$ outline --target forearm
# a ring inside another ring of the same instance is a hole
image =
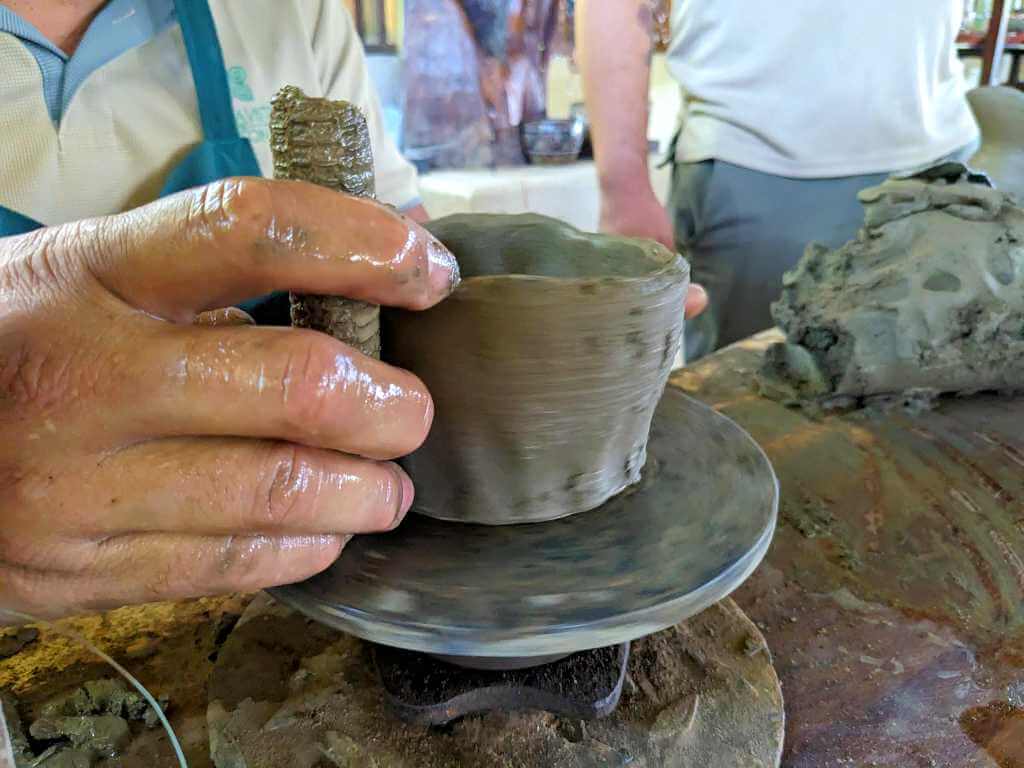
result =
[[[592,140],[602,192],[606,195],[630,195],[650,192],[648,165],[647,133],[650,63],[654,42],[654,22],[650,0],[578,0],[576,20],[577,57],[582,74]]]

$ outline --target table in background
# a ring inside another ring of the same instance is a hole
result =
[[[431,216],[437,218],[456,213],[536,213],[563,220],[584,231],[595,231],[599,225],[600,197],[596,169],[592,161],[580,161],[569,165],[504,167],[496,169],[451,170],[432,172],[421,177],[420,188],[424,204]],[[668,199],[671,167],[659,168],[656,158],[651,158],[651,177],[654,190],[663,203]]]

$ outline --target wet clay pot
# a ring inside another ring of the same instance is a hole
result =
[[[683,310],[690,269],[681,257],[652,242],[583,233],[556,220],[533,215],[457,215],[434,221],[427,226],[458,258],[463,280],[451,297],[427,312],[384,311],[382,319],[384,359],[419,374],[435,399],[436,413],[431,432],[422,448],[402,461],[417,487],[414,510],[435,518],[493,525],[545,521],[593,509],[640,479],[653,412],[661,396],[683,335]]]

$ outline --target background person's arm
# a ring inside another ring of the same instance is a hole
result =
[[[578,0],[576,16],[577,55],[583,78],[585,96],[601,190],[601,227],[603,231],[654,239],[674,249],[672,222],[652,189],[649,175],[647,137],[650,65],[655,43],[654,15],[649,0]]]
[[[422,204],[418,204],[403,211],[404,215],[413,221],[419,224],[423,224],[430,220],[429,214]]]

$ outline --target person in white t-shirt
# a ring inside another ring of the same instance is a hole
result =
[[[741,0],[673,0],[668,66],[684,91],[681,129],[675,143],[670,213],[660,205],[649,181],[646,127],[649,72],[654,35],[651,0],[577,0],[577,40],[602,194],[602,229],[656,239],[685,251],[691,260],[694,278],[707,288],[711,307],[688,327],[686,349],[690,360],[772,326],[769,304],[778,297],[783,273],[794,265],[812,240],[835,248],[854,237],[863,220],[856,192],[880,182],[888,174],[948,158],[969,159],[980,137],[966,98],[962,71],[954,46],[962,15],[961,0],[792,0],[782,3]]]

